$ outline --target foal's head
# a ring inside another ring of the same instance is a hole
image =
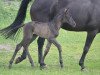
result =
[[[60,10],[58,14],[56,15],[54,19],[56,23],[60,24],[59,23],[61,24],[66,23],[67,23],[73,27],[77,26],[76,25],[76,24],[71,15],[69,12],[69,9],[63,8],[65,9]]]

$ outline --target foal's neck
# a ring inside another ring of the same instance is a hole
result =
[[[56,30],[59,31],[59,29],[60,29],[62,24],[60,20],[54,20],[52,21]]]

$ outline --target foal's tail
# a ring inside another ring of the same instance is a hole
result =
[[[25,19],[26,15],[27,8],[29,3],[31,0],[22,0],[20,7],[18,11],[18,13],[13,23],[9,26],[1,30],[0,29],[0,33],[4,36],[6,37],[4,38],[14,38],[15,35],[18,30],[21,26]]]

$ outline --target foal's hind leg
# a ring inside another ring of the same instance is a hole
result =
[[[30,54],[28,50],[27,49],[27,54],[29,59],[29,63],[30,62],[32,67],[34,67],[34,63]]]
[[[87,33],[87,37],[86,42],[84,48],[83,53],[79,62],[80,67],[81,65],[81,70],[83,70],[85,68],[84,63],[85,58],[87,53],[88,53],[90,47],[93,41],[93,40],[98,32],[98,30],[95,30]]]
[[[18,57],[15,62],[17,64],[24,60],[25,58],[26,60],[27,51],[25,50],[24,49],[22,54],[21,57]],[[37,35],[33,34],[33,36],[30,43],[32,43],[37,37]]]
[[[23,43],[24,50],[27,51],[27,54],[32,67],[34,67],[34,64],[30,54],[28,50],[28,48],[30,44],[31,42],[32,44],[32,41],[36,39],[37,35],[33,34],[35,35],[32,35],[33,32],[31,32],[25,35],[28,35],[24,38]],[[33,38],[33,39],[32,40],[32,38]]]
[[[47,46],[46,44],[46,48],[44,52],[43,59],[42,57],[40,67],[42,68],[46,67],[44,65],[44,60],[50,49],[52,43],[48,41]]]
[[[58,49],[59,53],[59,60],[61,68],[63,67],[63,63],[62,54],[62,50],[61,45],[57,42],[55,38],[48,40],[53,43]]]
[[[24,49],[27,53],[29,59],[29,63],[30,62],[32,67],[34,67],[34,63],[30,54],[28,50],[28,46],[30,45],[26,45],[25,47],[24,45]]]
[[[27,53],[27,51],[23,50],[23,51],[22,55],[17,58],[16,57],[15,64],[17,64],[21,62],[26,59]]]
[[[52,43],[48,41],[47,46],[46,44],[46,48],[44,52],[43,60],[43,62],[50,49]]]
[[[34,67],[34,64],[31,56],[28,50],[28,46],[27,49],[27,54],[29,59],[29,63],[30,62],[32,67]],[[33,36],[29,43],[29,46],[37,37],[37,35],[35,34],[33,34]]]
[[[9,62],[9,68],[13,67],[12,66],[12,64],[18,51],[21,49],[22,45],[21,43],[17,45],[14,53],[10,61]]]

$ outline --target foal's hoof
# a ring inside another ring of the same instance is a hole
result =
[[[82,72],[85,68],[84,63],[80,62],[79,64],[81,68],[81,70]]]
[[[47,65],[43,63],[43,64],[40,65],[40,69],[43,70],[41,69],[47,68]]]
[[[84,65],[82,68],[81,66],[81,71],[84,71],[85,67]]]
[[[8,67],[10,70],[12,67],[12,65],[10,63]]]
[[[20,62],[21,57],[19,57],[15,60],[15,64],[17,64],[21,62],[21,60]]]
[[[85,67],[84,65],[81,65],[81,71],[84,71]]]
[[[34,64],[31,64],[31,67],[34,68]]]

